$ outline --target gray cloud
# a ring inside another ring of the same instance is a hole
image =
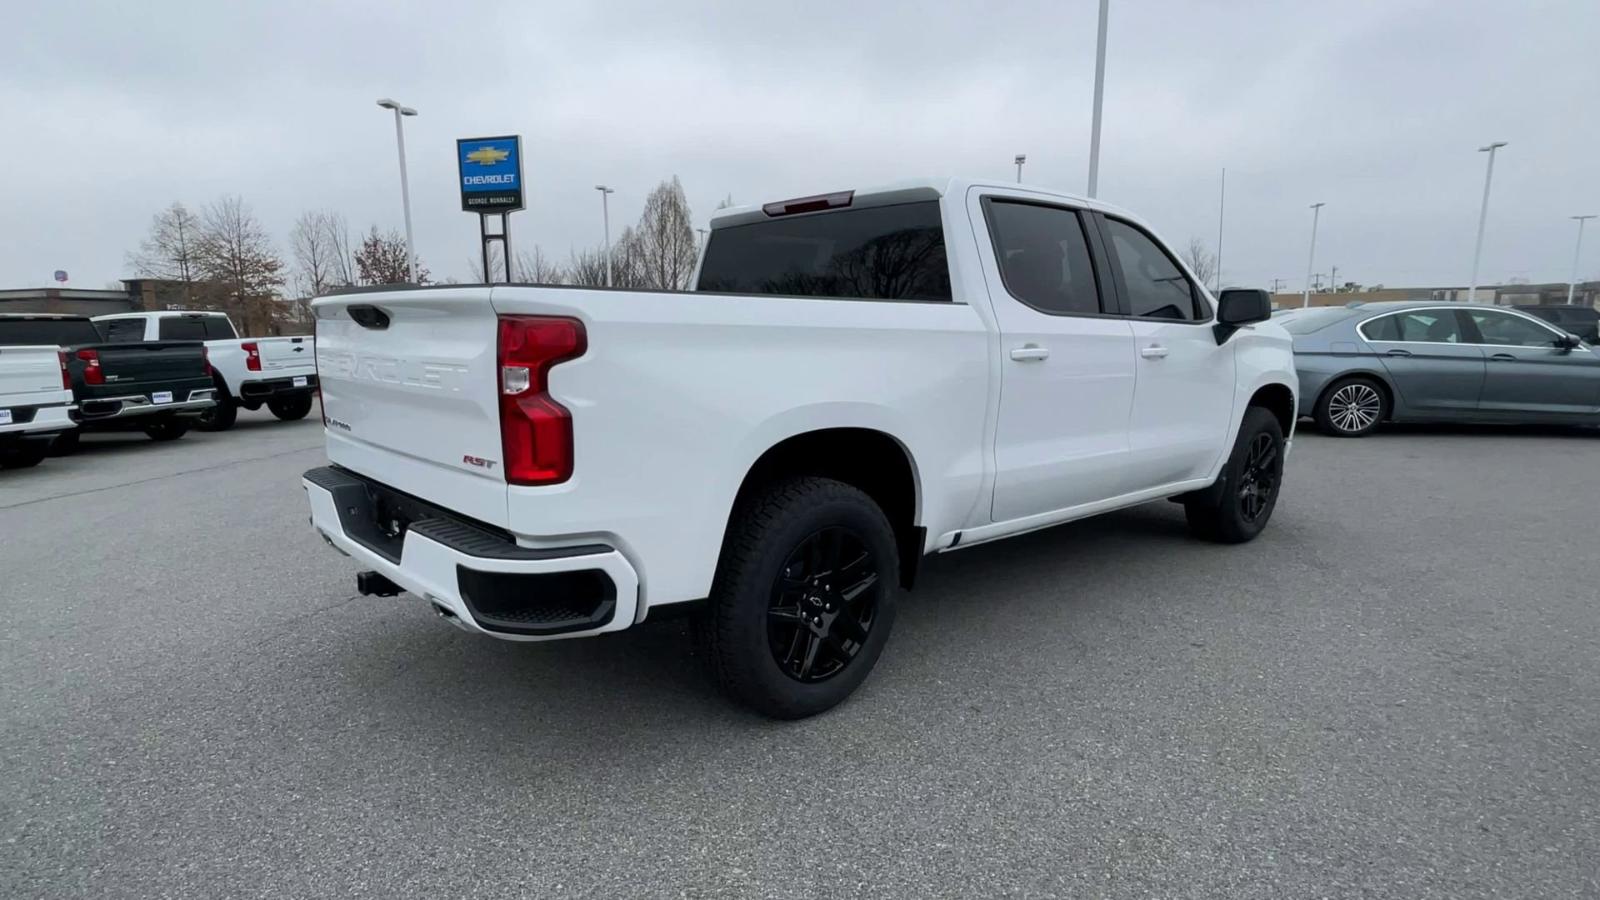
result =
[[[513,239],[557,256],[600,241],[597,181],[614,185],[613,222],[631,221],[655,182],[678,173],[701,221],[725,194],[746,203],[932,173],[1011,178],[1011,155],[1028,153],[1027,180],[1078,192],[1085,182],[1096,4],[1092,0],[976,4],[847,3],[329,4],[152,3],[40,3],[10,14],[22,27],[0,64],[5,166],[0,167],[0,287],[41,284],[62,267],[83,287],[117,278],[155,210],[177,198],[196,205],[224,192],[243,194],[280,241],[301,209],[340,208],[355,227],[400,225],[391,120],[372,101],[389,94],[421,110],[407,130],[419,252],[435,273],[464,276],[477,239],[473,217],[455,210],[453,139],[509,131],[523,134],[533,207],[513,220]],[[1494,138],[1512,141],[1498,160],[1483,278],[1565,279],[1570,261],[1573,213],[1600,211],[1597,175],[1600,9],[1590,0],[1528,4],[1474,2],[1294,4],[1112,1],[1101,197],[1144,214],[1173,242],[1215,237],[1218,171],[1229,168],[1225,278],[1258,285],[1279,277],[1300,286],[1311,202],[1326,201],[1317,257],[1351,279],[1395,285],[1466,281],[1484,161],[1474,148]],[[1583,271],[1600,276],[1600,238],[1594,240]]]

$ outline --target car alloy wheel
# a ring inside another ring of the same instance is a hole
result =
[[[1278,454],[1277,443],[1271,434],[1262,433],[1257,435],[1250,444],[1239,479],[1238,498],[1242,518],[1247,522],[1255,522],[1269,506],[1278,486],[1277,470],[1275,464]]]
[[[822,529],[802,541],[787,557],[773,585],[768,608],[767,636],[770,650],[780,669],[790,678],[805,683],[822,682],[843,672],[862,648],[877,617],[879,565],[865,542],[847,528],[835,526]]]
[[[1357,382],[1342,386],[1331,397],[1328,404],[1328,418],[1336,428],[1348,433],[1357,433],[1369,429],[1377,422],[1382,406],[1382,398],[1374,387],[1365,383]]]

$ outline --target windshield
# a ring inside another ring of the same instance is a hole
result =
[[[697,286],[698,291],[860,298],[865,299],[951,300],[951,289],[938,200],[785,217],[715,229],[711,234]]]
[[[1280,325],[1292,334],[1307,334],[1348,318],[1355,312],[1347,307],[1325,307],[1292,312],[1278,319]]]

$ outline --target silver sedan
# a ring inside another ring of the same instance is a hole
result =
[[[1300,387],[1300,415],[1313,417],[1322,431],[1331,435],[1353,437],[1368,434],[1382,422],[1442,422],[1600,424],[1600,351],[1538,318],[1508,308],[1474,304],[1422,302],[1383,302],[1293,311],[1273,318],[1292,334]]]

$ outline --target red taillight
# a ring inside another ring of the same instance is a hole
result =
[[[58,350],[58,360],[60,365],[62,386],[63,390],[71,390],[72,386],[70,374],[68,370],[66,351]]]
[[[79,349],[75,354],[77,358],[85,363],[83,376],[85,384],[96,385],[101,385],[105,383],[104,373],[101,367],[101,363],[98,352],[92,349]]]
[[[560,483],[572,476],[574,457],[572,420],[568,410],[548,395],[548,371],[557,363],[583,355],[586,350],[586,332],[576,319],[533,316],[503,316],[499,318],[498,351],[503,468],[508,484],[541,485]]]
[[[209,355],[208,350],[203,344],[201,348],[203,367],[206,375],[209,377],[213,376],[214,372],[213,368],[209,362]]]
[[[262,369],[259,348],[257,342],[245,342],[241,344],[241,348],[246,354],[246,366],[248,371],[261,371]]]

